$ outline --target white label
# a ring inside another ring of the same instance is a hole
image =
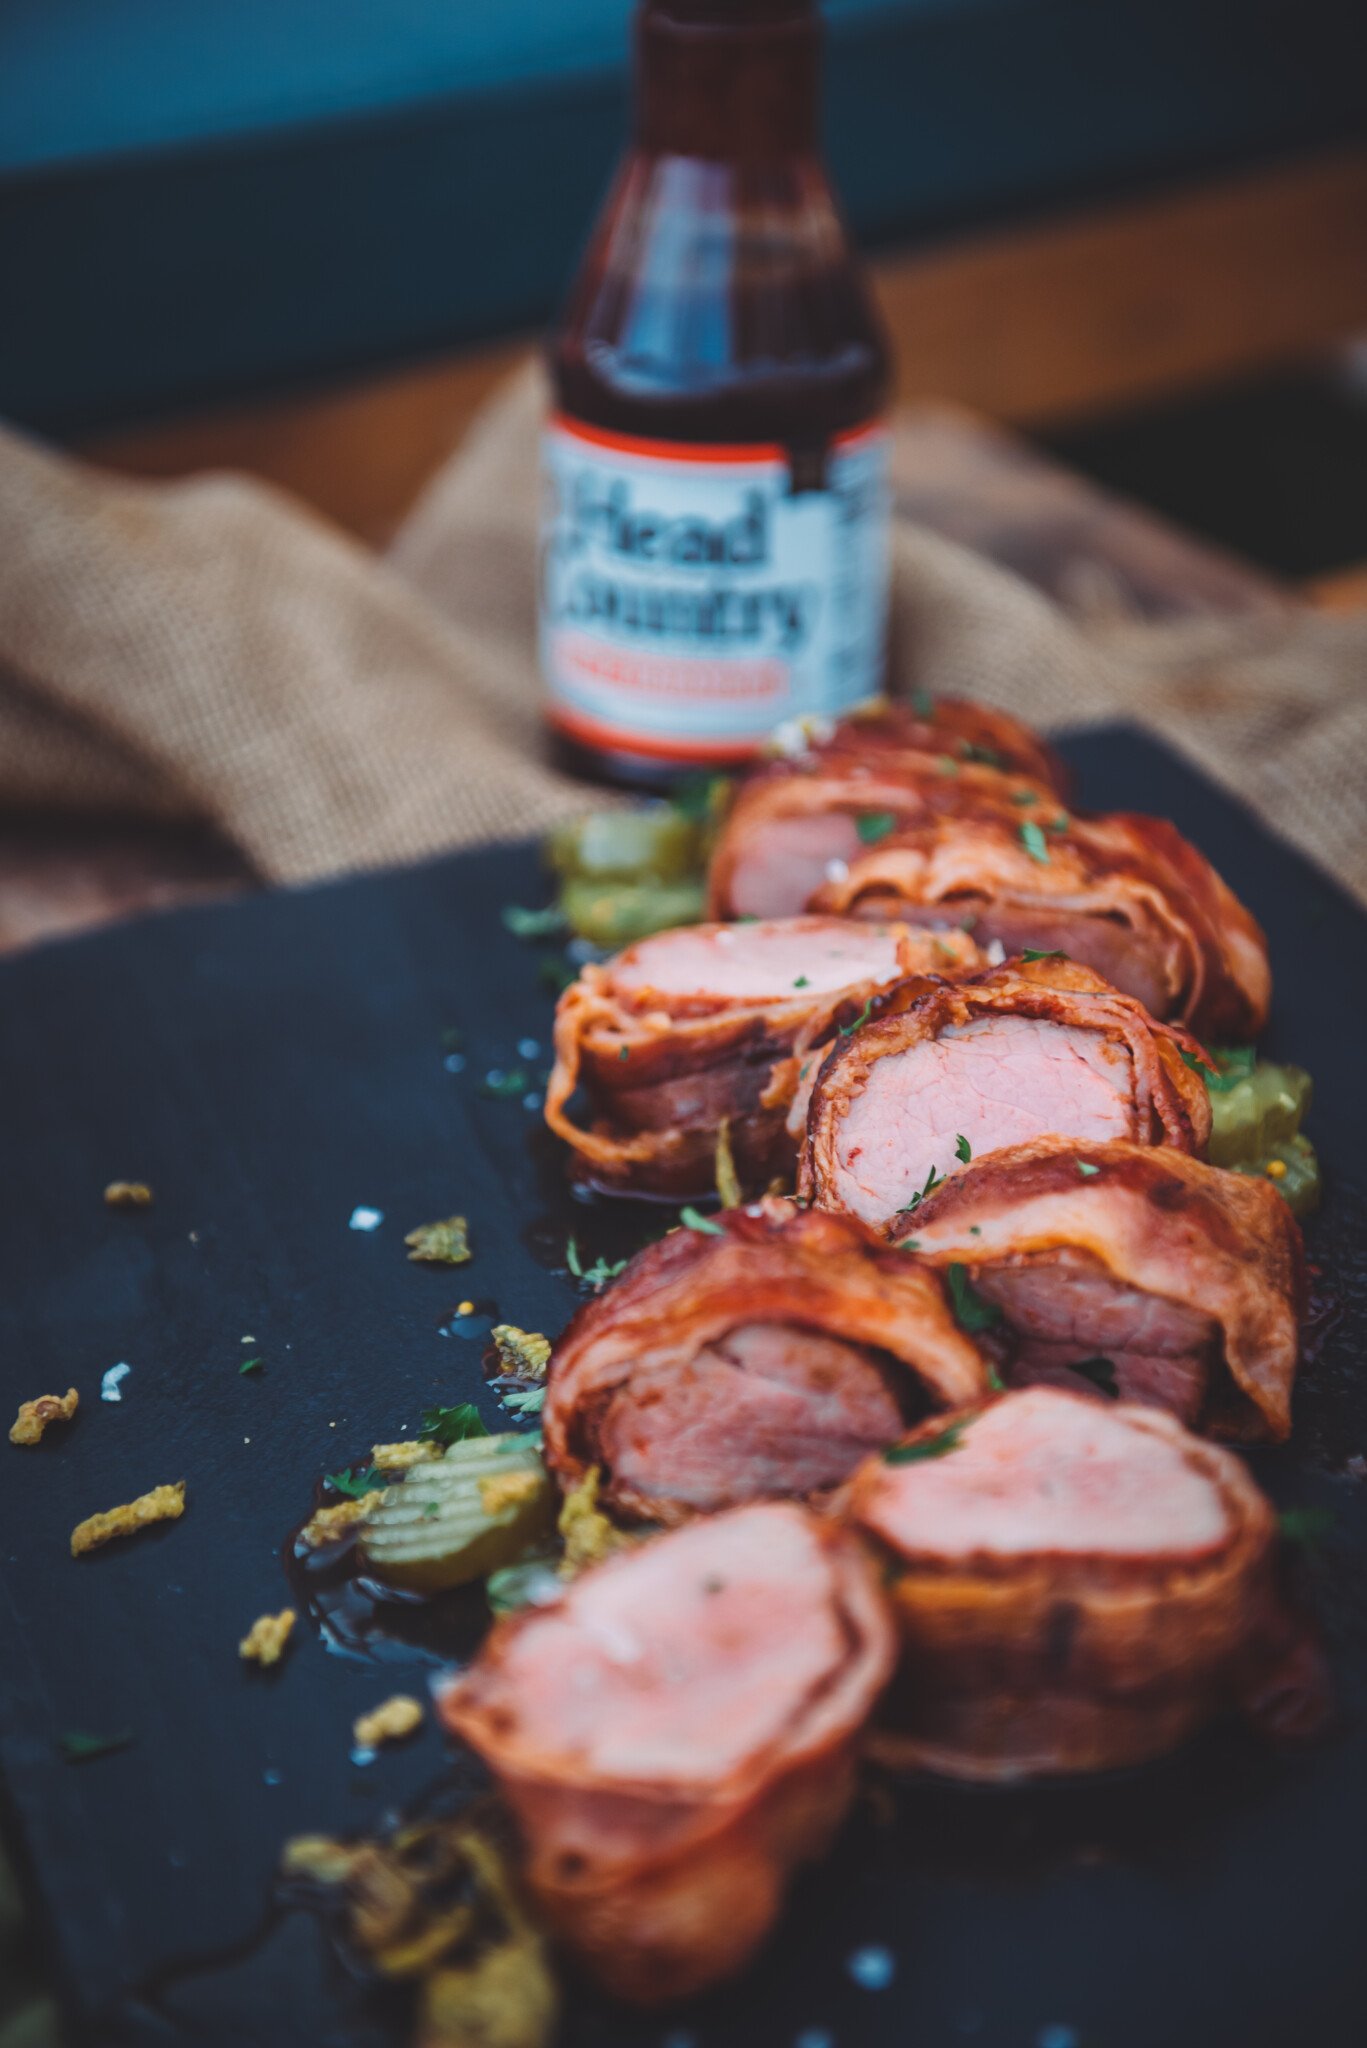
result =
[[[585,744],[679,760],[743,760],[778,725],[790,719],[833,717],[877,696],[882,689],[888,589],[888,442],[877,424],[835,440],[811,488],[804,488],[781,448],[696,446],[636,440],[556,419],[543,441],[546,491],[541,570],[541,658],[556,725]]]

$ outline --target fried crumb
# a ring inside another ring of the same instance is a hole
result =
[[[526,1470],[491,1476],[480,1482],[481,1501],[485,1514],[491,1517],[534,1496],[540,1489],[542,1479],[539,1473]]]
[[[402,1740],[413,1733],[423,1721],[423,1707],[417,1699],[409,1695],[395,1694],[371,1712],[358,1716],[353,1725],[353,1737],[356,1747],[363,1749],[375,1749],[383,1743]]]
[[[369,1517],[382,1496],[383,1489],[375,1488],[358,1497],[345,1499],[334,1506],[319,1507],[300,1531],[299,1540],[310,1548],[320,1548],[341,1538],[353,1527]]]
[[[21,1404],[16,1419],[9,1432],[9,1440],[16,1445],[36,1445],[42,1438],[48,1426],[53,1422],[71,1420],[79,1404],[79,1392],[73,1386],[64,1396],[44,1395]]]
[[[153,1198],[152,1188],[146,1183],[116,1180],[107,1185],[103,1194],[104,1204],[114,1208],[145,1208],[151,1205]]]
[[[510,1324],[497,1324],[492,1328],[491,1335],[498,1352],[501,1367],[506,1374],[538,1381],[545,1379],[552,1349],[550,1341],[540,1333],[528,1332]]]
[[[253,1624],[247,1635],[239,1643],[238,1650],[241,1660],[255,1662],[263,1668],[267,1668],[279,1662],[290,1640],[296,1622],[296,1613],[292,1608],[287,1608],[276,1614],[262,1614]]]
[[[468,1262],[472,1255],[468,1237],[468,1225],[465,1217],[457,1215],[436,1222],[420,1225],[405,1235],[404,1242],[409,1249],[408,1256],[410,1261],[453,1265]]]
[[[128,1503],[86,1518],[72,1531],[70,1542],[71,1555],[75,1558],[100,1547],[112,1540],[130,1535],[155,1522],[180,1518],[185,1508],[186,1482],[182,1481],[157,1487]]]
[[[444,1454],[442,1446],[435,1442],[414,1439],[410,1441],[373,1445],[371,1452],[371,1463],[383,1471],[403,1471],[417,1465],[441,1460]]]
[[[558,1520],[558,1530],[564,1544],[564,1554],[559,1569],[562,1578],[572,1578],[581,1570],[599,1562],[630,1543],[632,1539],[614,1525],[597,1505],[602,1471],[593,1465],[573,1489],[565,1495]]]

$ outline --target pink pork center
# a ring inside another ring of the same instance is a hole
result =
[[[1098,1032],[1010,1014],[990,1014],[874,1062],[861,1092],[852,1100],[838,1131],[837,1195],[844,1206],[869,1223],[884,1223],[923,1190],[932,1169],[942,1179],[960,1165],[961,1137],[974,1158],[1051,1133],[1093,1141],[1136,1136],[1132,1064],[1127,1051]]]
[[[635,945],[620,956],[613,969],[613,983],[619,994],[722,998],[751,1003],[791,1000],[804,994],[824,996],[869,980],[886,983],[898,975],[897,938],[890,930],[856,920],[801,918],[671,930]]]

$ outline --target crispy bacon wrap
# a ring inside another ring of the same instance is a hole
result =
[[[1032,963],[1014,961],[959,983],[909,989],[906,1009],[894,1004],[828,1053],[814,1081],[799,1171],[799,1195],[825,1208],[846,1211],[901,1238],[915,1231],[915,1213],[926,1194],[967,1160],[1049,1134],[1097,1142],[1115,1137],[1201,1154],[1212,1128],[1209,1097],[1197,1066],[1203,1050],[1184,1030],[1155,1022],[1141,1005],[1075,962],[1050,959]]]
[[[852,1480],[841,1505],[850,1523],[880,1548],[901,1639],[901,1663],[876,1740],[877,1752],[890,1762],[987,1782],[1136,1764],[1172,1749],[1212,1717],[1238,1703],[1265,1659],[1275,1616],[1273,1511],[1236,1456],[1188,1433],[1173,1417],[1147,1407],[1101,1404],[1038,1386],[954,1419],[942,1455],[922,1455],[946,1424],[939,1418],[894,1451],[867,1460]]]
[[[774,1503],[707,1518],[620,1554],[575,1581],[558,1604],[498,1622],[473,1666],[440,1694],[441,1717],[485,1759],[524,1834],[528,1885],[549,1926],[612,1993],[652,2005],[694,1992],[739,1971],[769,1930],[794,1867],[822,1853],[850,1802],[859,1737],[895,1659],[893,1628],[868,1559],[851,1535],[794,1504]]]
[[[1158,1404],[1190,1426],[1237,1438],[1282,1440],[1288,1435],[1303,1299],[1303,1258],[1299,1228],[1270,1180],[1223,1171],[1170,1147],[1145,1147],[1122,1139],[1087,1145],[1051,1136],[976,1160],[924,1200],[913,1219],[920,1256],[942,1267],[957,1263],[1000,1322],[982,1338],[1010,1383],[1047,1381],[1081,1393]]]
[[[984,1359],[950,1314],[939,1277],[850,1220],[772,1200],[724,1215],[707,1231],[682,1228],[639,1254],[617,1284],[582,1308],[553,1352],[542,1419],[547,1461],[568,1489],[593,1465],[602,1471],[602,1496],[622,1515],[667,1523],[750,1500],[809,1493],[843,1480],[867,1451],[898,1436],[912,1417],[979,1398],[989,1385]]]
[[[601,965],[589,965],[559,1000],[554,1037],[555,1063],[545,1100],[546,1123],[575,1150],[578,1177],[601,1190],[690,1197],[713,1190],[718,1129],[726,1121],[731,1151],[744,1185],[762,1189],[774,1174],[792,1170],[797,1143],[784,1126],[805,1057],[858,1017],[878,991],[908,975],[973,971],[984,957],[965,933],[805,916],[736,925],[703,925],[654,934]],[[570,1113],[570,1099],[581,1084],[589,1100],[592,1121],[585,1128]]]
[[[1012,804],[1032,805],[1048,816],[1059,809],[1054,758],[1011,720],[1018,740],[995,748],[918,720],[899,710],[874,719],[844,721],[829,738],[795,757],[770,761],[751,773],[733,795],[709,868],[709,906],[713,917],[772,916],[799,913],[885,835],[925,820],[981,806],[1020,816]],[[973,714],[975,726],[986,715],[973,707],[958,707]]]
[[[1272,985],[1265,941],[1259,926],[1201,853],[1167,821],[1131,814],[1088,817],[1064,812],[1053,802],[1002,800],[1001,792],[964,788],[955,811],[923,812],[836,865],[808,900],[809,908],[842,915],[966,921],[984,947],[998,941],[1009,952],[1061,949],[1143,1003],[1156,1017],[1178,1019],[1213,1039],[1242,1042],[1257,1034],[1266,1020]]]

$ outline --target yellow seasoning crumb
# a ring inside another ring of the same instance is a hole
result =
[[[558,1570],[562,1578],[573,1578],[579,1571],[600,1562],[633,1540],[614,1525],[597,1505],[602,1472],[597,1465],[588,1469],[579,1483],[564,1496],[558,1520],[558,1529],[564,1545],[564,1555]]]
[[[493,1325],[491,1333],[503,1370],[510,1374],[539,1381],[545,1378],[552,1350],[551,1342],[541,1333],[529,1332],[509,1324]]]
[[[253,1624],[249,1632],[238,1644],[239,1657],[246,1661],[254,1661],[265,1669],[279,1662],[290,1639],[295,1625],[296,1615],[294,1609],[287,1608],[276,1614],[262,1614]]]
[[[156,1487],[129,1503],[87,1518],[72,1531],[70,1542],[71,1556],[78,1557],[115,1539],[130,1535],[155,1522],[180,1518],[185,1508],[186,1481]]]
[[[150,1206],[153,1200],[152,1188],[145,1183],[117,1180],[107,1184],[102,1198],[107,1206],[118,1208],[144,1208]]]
[[[488,1477],[480,1482],[481,1502],[486,1516],[494,1517],[507,1507],[514,1506],[532,1497],[539,1492],[542,1481],[540,1473],[525,1470]]]
[[[1284,1178],[1287,1172],[1287,1166],[1284,1160],[1274,1158],[1267,1163],[1264,1170],[1267,1176],[1276,1180]]]
[[[382,1497],[382,1489],[373,1489],[356,1498],[346,1498],[334,1506],[318,1508],[300,1532],[300,1541],[310,1548],[318,1548],[338,1540],[351,1528],[368,1517]]]
[[[468,1225],[465,1217],[457,1215],[436,1222],[421,1225],[404,1235],[410,1261],[453,1265],[468,1262],[472,1255],[468,1237]]]
[[[53,1422],[70,1420],[79,1405],[79,1394],[75,1388],[70,1388],[65,1396],[43,1395],[21,1404],[16,1419],[9,1432],[9,1440],[16,1445],[35,1445],[41,1440],[47,1427]]]
[[[371,1463],[384,1472],[406,1470],[417,1465],[441,1460],[443,1453],[442,1447],[434,1442],[422,1440],[373,1445],[371,1451]]]
[[[423,1721],[423,1708],[417,1699],[407,1695],[396,1694],[372,1711],[357,1718],[353,1725],[353,1739],[359,1749],[373,1749],[386,1742],[402,1740],[414,1732]]]
[[[467,1299],[457,1305],[456,1314],[460,1317],[465,1317],[475,1314],[475,1303]]]

